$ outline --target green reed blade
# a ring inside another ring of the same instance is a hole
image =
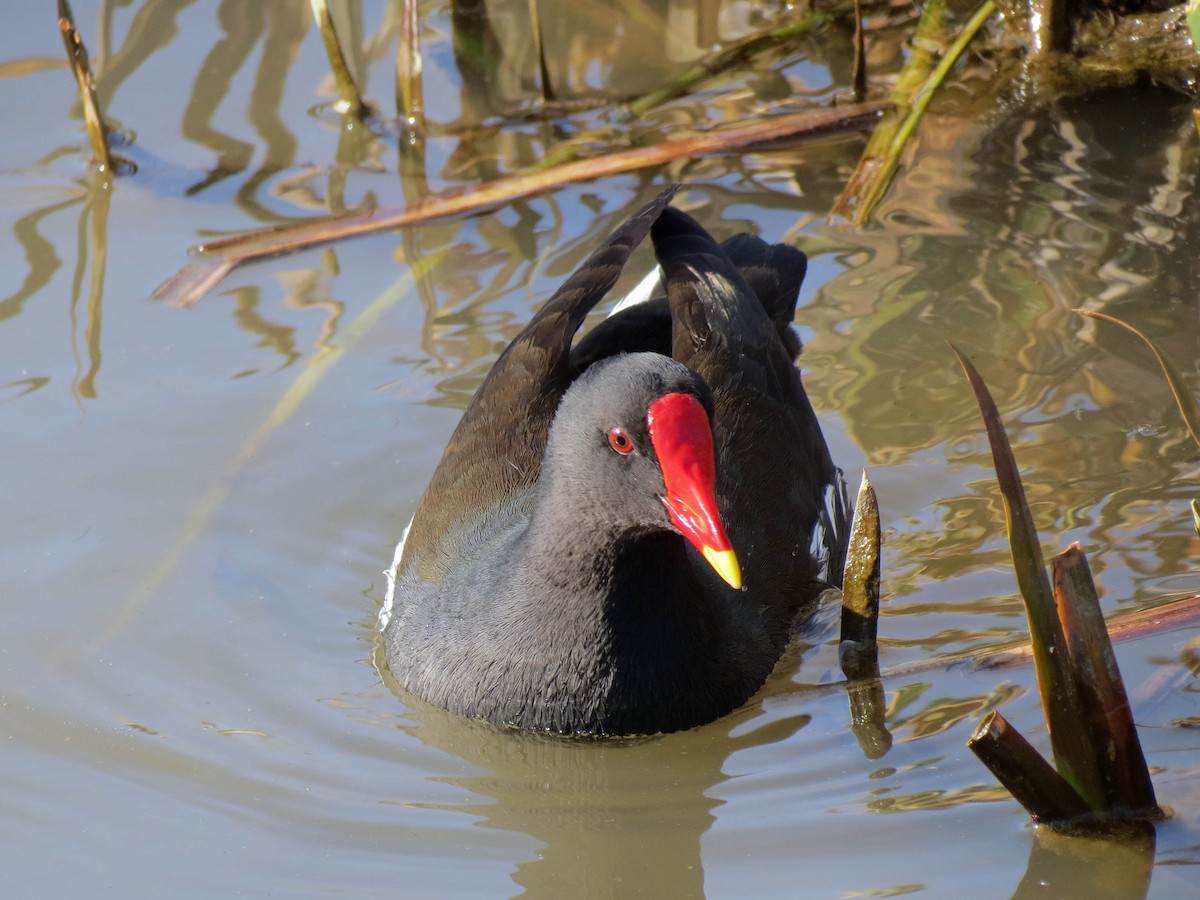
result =
[[[977,370],[957,348],[951,345],[972,387],[986,428],[995,468],[1005,507],[1009,541],[1018,583],[1025,602],[1034,652],[1035,668],[1057,769],[1093,809],[1102,809],[1104,794],[1094,754],[1081,725],[1087,719],[1070,666],[1070,658],[1038,537],[1023,489],[1014,456],[994,401]]]

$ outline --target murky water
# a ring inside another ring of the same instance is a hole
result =
[[[579,113],[551,126],[475,127],[531,100],[520,57],[505,80],[481,85],[456,70],[449,8],[422,9],[428,139],[421,178],[398,179],[415,161],[391,130],[342,127],[306,2],[74,4],[109,113],[132,138],[120,151],[138,167],[108,190],[90,177],[72,81],[48,7],[15,4],[0,35],[0,100],[6,113],[0,193],[0,601],[5,631],[0,643],[0,867],[8,896],[312,895],[610,897],[1099,896],[1188,897],[1200,886],[1200,800],[1194,628],[1118,645],[1160,800],[1174,811],[1150,847],[1062,848],[1033,836],[1021,811],[963,746],[982,714],[996,706],[1043,749],[1047,742],[1030,669],[935,669],[885,679],[894,746],[882,759],[866,759],[851,730],[833,648],[819,634],[747,708],[705,728],[657,739],[609,744],[559,742],[512,735],[458,720],[393,691],[374,666],[384,567],[464,403],[506,341],[603,234],[671,179],[687,183],[680,202],[721,237],[742,229],[797,243],[813,258],[799,313],[806,379],[837,459],[852,474],[869,464],[886,518],[884,667],[985,648],[1025,633],[981,425],[946,340],[970,353],[992,386],[1015,441],[1038,524],[1050,548],[1083,542],[1110,614],[1200,589],[1189,509],[1200,467],[1153,360],[1124,335],[1071,314],[1080,305],[1119,314],[1159,340],[1198,388],[1196,134],[1186,103],[1150,89],[998,117],[962,87],[946,96],[872,229],[861,233],[823,220],[862,143],[853,137],[699,160],[553,191],[491,213],[348,242],[240,269],[189,310],[152,301],[154,288],[187,261],[186,248],[207,238],[368,202],[390,203],[517,169],[604,113]],[[846,85],[845,37],[830,32],[807,44],[807,58],[726,82],[650,115],[633,130],[639,140],[776,104],[788,93],[824,100]],[[584,96],[608,73],[631,94],[656,85],[688,60],[687,47],[629,62],[596,26],[546,39],[578,55],[551,70]],[[362,5],[367,92],[390,117],[394,6]]]

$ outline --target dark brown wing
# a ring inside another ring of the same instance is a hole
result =
[[[792,326],[797,299],[797,290],[806,275],[807,259],[803,253],[789,246],[768,243],[753,235],[739,234],[722,243],[721,248],[758,298],[793,360],[797,358],[802,346]],[[672,314],[666,297],[660,286],[655,297],[628,308],[604,320],[578,341],[571,354],[572,363],[579,372],[598,360],[617,353],[655,352],[671,356],[672,336]]]
[[[824,504],[825,489],[837,476],[825,443],[777,318],[790,315],[805,267],[798,249],[773,244],[753,273],[754,288],[717,243],[688,215],[668,208],[652,228],[656,253],[664,272],[674,324],[672,356],[700,373],[714,393],[719,502],[734,546],[742,562],[746,585],[757,603],[794,610],[816,595],[812,581],[816,568],[809,555],[809,544]],[[739,255],[748,247],[734,246]]]
[[[572,341],[586,315],[614,286],[631,252],[642,242],[653,224],[672,199],[676,189],[672,186],[632,216],[567,280],[504,351],[476,393],[451,438],[414,517],[405,548],[405,560],[418,558],[437,546],[449,529],[537,482],[547,434],[560,398],[578,372],[569,359]]]
[[[782,244],[770,244],[751,234],[738,234],[722,243],[721,248],[754,292],[779,335],[790,358],[796,360],[801,350],[800,341],[792,327],[795,313],[799,289],[807,273],[807,256],[796,248]]]

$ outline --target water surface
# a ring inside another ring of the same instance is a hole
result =
[[[935,668],[885,679],[894,747],[873,761],[858,748],[828,635],[817,630],[754,702],[724,720],[680,735],[607,744],[546,741],[463,722],[397,692],[375,666],[382,571],[461,410],[503,345],[607,232],[669,181],[684,181],[680,203],[721,238],[744,229],[803,247],[813,260],[798,312],[805,376],[836,458],[853,477],[868,464],[886,520],[884,668],[985,649],[1025,634],[981,424],[945,341],[971,354],[1001,403],[1048,550],[1079,540],[1089,553],[1109,615],[1200,589],[1190,512],[1200,457],[1183,430],[1154,361],[1127,337],[1072,314],[1080,305],[1120,315],[1159,340],[1197,388],[1197,140],[1187,104],[1154,88],[986,116],[986,91],[956,87],[936,109],[873,228],[860,232],[824,219],[862,145],[855,136],[712,158],[559,189],[491,213],[340,243],[240,269],[188,310],[153,301],[154,288],[187,261],[187,247],[216,236],[372,202],[392,203],[515,170],[604,116],[604,110],[498,127],[536,93],[519,53],[506,80],[481,83],[456,67],[449,8],[422,9],[428,142],[417,160],[392,123],[390,6],[362,4],[360,72],[382,115],[373,128],[346,125],[335,111],[323,53],[305,3],[180,2],[74,4],[108,112],[131,138],[120,150],[138,169],[107,187],[88,173],[85,137],[52,17],[25,3],[0,34],[0,101],[8,111],[0,189],[0,419],[1,701],[6,752],[0,760],[0,860],[12,895],[610,896],[685,897],[1024,896],[1039,879],[1057,896],[1096,897],[1096,864],[1117,851],[1053,853],[963,744],[983,714],[996,706],[1042,749],[1048,744],[1030,669]],[[1129,882],[1100,878],[1110,896],[1190,895],[1200,886],[1195,629],[1122,642],[1118,649],[1161,801],[1173,811],[1151,848],[1126,847]],[[630,131],[637,140],[776,108],[784,96],[823,101],[846,87],[845,36],[834,33],[650,115]],[[666,51],[638,69],[600,25],[554,46],[576,46],[574,95],[597,95],[606,72],[628,94],[656,86],[690,56]]]

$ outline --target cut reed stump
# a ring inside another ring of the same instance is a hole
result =
[[[846,678],[852,729],[867,759],[878,759],[890,749],[893,740],[885,725],[886,701],[879,670],[877,641],[881,571],[880,563],[881,535],[879,508],[874,490],[864,472],[852,521],[843,578],[839,656],[841,667]]]

